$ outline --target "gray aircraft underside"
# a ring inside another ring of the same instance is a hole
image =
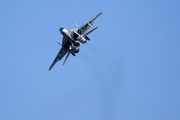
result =
[[[88,32],[89,28],[93,25],[93,23],[97,17],[99,17],[102,13],[101,11],[100,13],[86,23],[80,27],[76,24],[78,28],[72,29],[68,31],[68,30],[64,28],[60,28],[60,32],[63,36],[62,44],[58,43],[59,44],[62,46],[54,61],[53,62],[50,67],[49,70],[53,69],[52,68],[56,63],[56,62],[60,60],[67,54],[67,55],[64,61],[63,65],[65,64],[67,60],[71,53],[74,57],[76,52],[77,54],[79,51],[79,47],[81,44],[81,43],[83,44],[87,42],[87,40],[91,40],[86,36],[89,34],[94,31],[94,30],[98,28],[99,27],[96,27],[93,29],[89,31]]]

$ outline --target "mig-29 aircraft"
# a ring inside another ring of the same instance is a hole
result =
[[[67,29],[61,27],[60,30],[60,32],[63,36],[62,45],[59,43],[57,44],[60,44],[62,46],[60,50],[55,59],[51,65],[49,69],[50,71],[54,65],[55,65],[57,61],[61,60],[66,54],[67,52],[67,55],[63,64],[64,65],[68,58],[71,53],[74,57],[76,55],[74,54],[79,52],[79,47],[81,43],[85,44],[87,40],[91,40],[86,36],[89,34],[94,31],[94,30],[98,28],[99,27],[96,27],[93,29],[89,31],[88,30],[93,24],[93,23],[97,17],[101,15],[103,13],[101,12],[89,21],[80,27],[76,24],[78,28],[74,29],[68,31]]]

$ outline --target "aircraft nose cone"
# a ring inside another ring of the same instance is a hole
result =
[[[62,26],[59,30],[61,32],[61,34],[64,28]]]

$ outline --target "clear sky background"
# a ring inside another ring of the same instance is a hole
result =
[[[0,120],[179,120],[180,118],[180,20],[180,0],[139,0],[92,0],[88,1],[84,0],[73,1],[69,0],[33,0],[29,1],[17,0],[1,0],[0,7],[0,91]],[[50,72],[48,69],[59,51],[60,47],[55,41],[62,42],[62,36],[59,32],[59,28],[63,27],[69,30],[70,29],[76,28],[74,21],[80,26],[85,23],[100,12],[103,13],[95,22],[92,28],[98,26],[100,27],[88,36],[91,40],[80,46],[80,51],[76,57],[71,56],[63,67],[64,58],[54,66]]]

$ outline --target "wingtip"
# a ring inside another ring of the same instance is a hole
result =
[[[96,18],[100,16],[102,13],[101,11],[96,17]]]
[[[49,69],[50,72],[51,68],[51,66]]]

